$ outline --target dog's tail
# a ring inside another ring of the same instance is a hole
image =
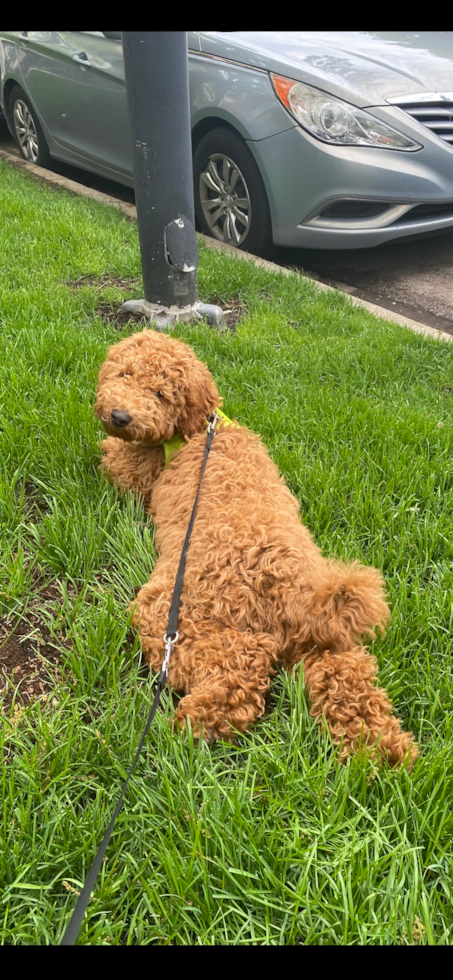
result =
[[[367,636],[374,638],[376,628],[383,632],[391,615],[385,597],[385,584],[379,571],[373,568],[364,566],[359,563],[346,564],[342,562],[329,561],[325,563],[317,576],[316,572],[310,579],[310,593],[308,613],[309,621],[308,626],[310,636],[319,648],[330,649],[348,649],[360,642],[362,637]]]

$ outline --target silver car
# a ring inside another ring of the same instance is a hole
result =
[[[188,32],[195,203],[198,222],[205,233],[254,253],[271,254],[275,247],[336,248],[367,247],[453,227],[453,32]],[[0,32],[1,101],[8,125],[25,158],[47,167],[53,157],[133,187],[132,158],[127,113],[121,38],[120,32]]]

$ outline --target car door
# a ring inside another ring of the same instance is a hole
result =
[[[120,32],[110,32],[107,38],[103,32],[21,32],[20,66],[25,87],[51,136],[56,143],[94,164],[100,164],[114,171],[132,176],[132,154],[127,109],[121,37]]]

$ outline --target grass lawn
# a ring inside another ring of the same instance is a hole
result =
[[[318,293],[310,280],[269,273],[250,264],[203,250],[198,273],[202,300],[240,298],[245,307],[236,331],[218,334],[204,326],[183,326],[177,331],[209,365],[223,394],[225,412],[260,433],[301,505],[302,516],[326,554],[364,561],[383,569],[394,614],[387,635],[374,643],[382,684],[387,687],[399,716],[420,742],[421,756],[410,775],[355,758],[342,767],[328,738],[310,718],[301,672],[276,677],[266,716],[235,745],[197,746],[170,729],[172,697],[156,717],[119,819],[81,931],[81,944],[324,945],[452,944],[453,742],[452,592],[453,512],[452,452],[453,347],[374,318],[339,293]],[[136,588],[148,578],[154,559],[153,532],[139,502],[118,496],[98,472],[100,429],[92,410],[97,373],[108,346],[138,325],[115,327],[112,312],[123,299],[141,296],[137,229],[116,210],[46,188],[0,163],[0,640],[13,665],[4,692],[0,931],[2,944],[57,944],[109,818],[149,709],[152,690],[125,612]]]

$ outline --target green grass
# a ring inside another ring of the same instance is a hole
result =
[[[326,554],[365,561],[383,569],[394,615],[387,636],[373,645],[396,711],[420,742],[421,756],[410,775],[355,758],[342,767],[328,738],[310,718],[301,673],[275,679],[272,709],[237,745],[198,746],[171,731],[172,698],[156,718],[119,819],[81,931],[81,944],[324,945],[452,944],[453,745],[452,596],[453,505],[452,454],[453,348],[373,318],[339,293],[319,293],[308,279],[271,274],[248,263],[203,250],[199,270],[200,298],[240,296],[249,309],[236,333],[218,334],[202,325],[177,330],[209,365],[223,394],[225,411],[260,433],[301,504],[302,515]],[[53,674],[51,695],[20,712],[17,698],[3,727],[0,932],[3,944],[42,945],[59,942],[79,889],[106,826],[147,715],[152,694],[127,617],[127,605],[151,571],[154,559],[152,531],[139,503],[117,495],[98,473],[100,429],[92,410],[97,373],[109,345],[121,335],[94,313],[98,305],[142,294],[136,282],[129,293],[101,282],[103,275],[132,280],[141,274],[137,232],[117,211],[49,189],[0,164],[0,585],[3,623],[38,615],[62,653],[61,668]],[[91,275],[93,284],[72,289],[66,282]],[[52,582],[58,599],[42,594]]]

